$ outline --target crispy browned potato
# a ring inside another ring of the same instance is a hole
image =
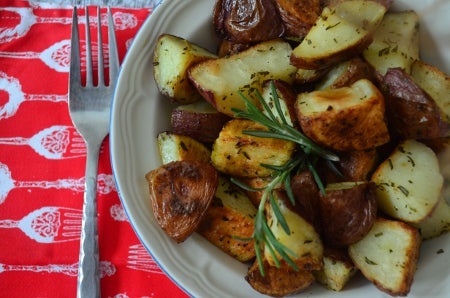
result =
[[[347,249],[336,249],[326,248],[324,252],[324,264],[322,269],[318,271],[313,271],[313,273],[319,283],[330,289],[334,291],[341,291],[358,270],[353,263],[350,257],[348,256]]]
[[[278,8],[281,18],[286,29],[286,35],[290,37],[304,37],[308,32],[319,16],[321,12],[320,0],[274,0]]]
[[[235,42],[224,39],[220,41],[220,43],[218,51],[218,56],[221,57],[229,56],[235,54],[236,54],[248,48],[254,44],[252,43],[245,43]]]
[[[284,27],[275,5],[272,0],[219,0],[215,3],[213,18],[213,25],[216,32],[220,38],[242,43],[255,42],[268,40],[280,37],[284,35]]]
[[[368,182],[351,182],[347,183],[338,183],[326,185],[326,195],[321,195],[320,200],[320,214],[322,231],[324,242],[331,247],[345,247],[362,239],[370,230],[376,218],[377,210],[375,191],[375,184]]]
[[[358,56],[348,60],[344,61],[335,65],[329,69],[327,73],[315,86],[316,89],[337,88],[348,86],[361,79],[367,79],[371,81],[375,81],[374,71],[372,67]]]
[[[214,167],[219,171],[233,176],[250,177],[266,177],[274,171],[260,165],[269,161],[273,165],[283,165],[290,159],[294,152],[296,147],[295,143],[283,140],[271,138],[263,138],[244,134],[243,131],[248,130],[268,130],[263,126],[253,121],[245,119],[234,119],[227,122],[214,143],[211,157],[211,161]]]
[[[257,291],[265,295],[276,297],[281,297],[300,292],[304,290],[314,283],[315,278],[311,271],[307,270],[303,270],[295,271],[291,266],[283,266],[279,268],[270,265],[263,258],[264,276],[261,275],[260,269],[257,261],[256,260],[249,269],[245,278],[248,283]]]
[[[441,137],[446,135],[450,129],[449,123],[445,121],[443,114],[434,100],[423,89],[418,86],[406,71],[400,68],[390,68],[383,78],[382,89],[385,96],[386,108],[390,130],[395,132],[403,139],[431,139]]]
[[[176,161],[163,165],[145,175],[148,182],[150,197],[153,213],[157,222],[166,233],[170,237],[178,243],[185,241],[197,228],[212,200],[218,185],[218,175],[216,170],[209,164],[196,161]]]
[[[274,178],[270,176],[267,176],[263,177],[254,177],[250,178],[246,177],[240,177],[239,180],[248,186],[252,188],[260,189],[263,188],[269,184],[273,179]],[[246,190],[247,195],[253,204],[254,206],[258,207],[261,201],[262,196],[264,191],[263,190],[257,191],[250,191]]]
[[[252,260],[255,256],[254,241],[244,240],[252,236],[254,229],[254,218],[256,214],[256,209],[244,192],[238,188],[223,176],[219,176],[219,183],[215,195],[211,204],[205,214],[197,230],[197,232],[226,253],[239,261],[244,262]]]
[[[205,100],[201,100],[188,105],[180,105],[172,111],[171,118],[171,124],[173,132],[179,134],[189,136],[201,142],[208,143],[212,143],[218,136],[224,124],[232,118],[224,114],[220,113]]]
[[[413,279],[419,254],[421,240],[419,232],[414,228],[403,222],[378,218],[369,233],[360,241],[349,246],[349,254],[355,264],[366,278],[373,282],[376,287],[392,296],[405,296],[409,293]]]
[[[307,136],[318,144],[330,148],[341,151],[364,150],[382,145],[388,142],[390,137],[385,120],[385,109],[383,96],[374,84],[366,79],[361,79],[350,86],[334,89],[328,89],[298,94],[296,105],[297,116],[303,131]]]

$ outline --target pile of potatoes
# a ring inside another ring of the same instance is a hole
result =
[[[168,235],[180,244],[196,231],[238,261],[250,264],[246,279],[255,290],[270,296],[284,296],[302,291],[316,281],[335,291],[340,291],[358,270],[381,290],[393,296],[407,295],[411,287],[422,241],[448,233],[450,224],[450,208],[444,197],[446,170],[440,160],[448,156],[450,120],[450,77],[419,58],[419,18],[414,11],[390,12],[390,0],[284,1],[280,0],[240,1],[218,0],[214,7],[212,24],[221,42],[215,54],[181,37],[165,34],[160,36],[154,52],[154,77],[159,91],[178,105],[171,114],[172,131],[163,131],[157,136],[162,166],[147,173],[152,208],[157,221]],[[292,259],[300,270],[294,270],[281,258],[279,268],[266,246],[262,248],[264,276],[255,260],[255,246],[251,238],[262,192],[245,191],[229,181],[231,176],[252,187],[262,188],[273,180],[273,171],[261,164],[285,165],[301,148],[291,141],[250,136],[244,130],[267,130],[264,126],[250,120],[235,117],[235,109],[246,110],[240,93],[256,106],[262,106],[255,94],[257,89],[276,115],[272,85],[276,89],[287,122],[320,146],[334,152],[340,159],[335,165],[341,175],[328,169],[324,160],[317,160],[316,167],[325,186],[325,194],[319,190],[311,172],[306,168],[292,175],[290,182],[297,204],[291,205],[283,185],[274,190],[274,196],[291,230],[289,235],[281,228],[270,205],[264,206],[266,219],[277,240],[294,252]]]

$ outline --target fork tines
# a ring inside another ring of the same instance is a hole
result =
[[[108,81],[110,86],[117,77],[119,69],[119,62],[116,39],[114,31],[114,23],[110,8],[107,8],[108,18],[108,43],[109,65],[109,76],[107,81],[105,81],[104,70],[102,32],[101,11],[99,6],[97,6],[97,52],[98,62],[97,75],[98,81],[97,85],[106,85]],[[74,24],[78,24],[77,6],[73,8],[73,17],[71,55],[70,75],[72,80],[77,81],[81,81],[81,66],[80,58],[81,54],[80,47],[80,39],[78,27]],[[89,8],[87,5],[85,8],[85,45],[86,50],[85,54],[86,58],[86,75],[85,86],[90,87],[94,86],[94,74],[93,65],[90,27]]]

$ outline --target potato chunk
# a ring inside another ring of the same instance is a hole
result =
[[[216,170],[209,164],[195,161],[174,161],[149,172],[145,176],[149,185],[149,190],[152,209],[156,220],[163,230],[173,239],[178,243],[185,241],[197,228],[212,200],[218,185],[218,175]]]
[[[240,91],[253,103],[258,106],[260,101],[254,96],[254,89],[261,91],[263,82],[272,79],[279,79],[291,84],[295,77],[296,68],[290,64],[289,60],[292,50],[288,43],[279,39],[263,42],[252,47],[237,54],[197,64],[189,70],[189,76],[194,85],[203,97],[207,100],[220,112],[230,116],[234,116],[233,108],[245,110],[245,104],[237,91]]]
[[[437,205],[429,217],[419,223],[412,225],[418,229],[420,233],[423,240],[431,239],[442,235],[450,232],[450,205],[446,201],[442,195]]]
[[[153,66],[155,82],[158,89],[162,94],[179,103],[184,104],[194,102],[202,97],[189,82],[187,74],[187,69],[192,65],[200,61],[207,59],[216,58],[217,56],[203,48],[182,38],[168,34],[164,34],[159,37],[154,51],[153,62]]]
[[[416,229],[400,221],[395,221],[379,218],[374,224],[370,232],[360,241],[349,246],[349,254],[355,264],[366,278],[373,282],[377,288],[393,296],[406,296],[410,290],[416,268],[417,261],[421,242],[420,235]]]
[[[220,133],[218,138],[214,143],[211,157],[212,163],[216,169],[224,173],[235,176],[250,177],[264,177],[271,174],[272,170],[262,166],[261,163],[268,163],[272,165],[283,165],[290,159],[295,149],[295,144],[291,142],[277,139],[257,137],[243,134],[243,130],[265,130],[264,126],[250,120],[240,119],[233,119],[226,124]]]
[[[297,116],[302,129],[306,135],[318,144],[337,150],[347,151],[356,150],[363,150],[379,146],[389,141],[389,134],[385,120],[385,108],[383,96],[377,88],[368,80],[363,79],[356,82],[349,87],[316,91],[298,94],[296,105]]]
[[[415,140],[407,140],[398,145],[390,157],[381,164],[373,174],[371,179],[377,186],[377,201],[379,209],[394,218],[413,223],[417,223],[422,221],[430,215],[439,201],[444,181],[443,177],[440,172],[438,160],[435,154],[429,147]]]
[[[188,136],[178,134],[169,132],[163,132],[158,134],[157,141],[158,142],[159,154],[161,158],[162,164],[166,164],[173,161],[190,160],[198,161],[208,163],[210,160],[211,153],[209,149],[204,145],[196,140]]]

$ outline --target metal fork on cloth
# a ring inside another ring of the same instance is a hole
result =
[[[87,6],[85,10],[86,18],[85,22],[86,32],[86,84],[82,84],[80,49],[78,26],[77,7],[73,11],[71,46],[71,58],[69,78],[69,111],[73,123],[86,143],[87,153],[85,187],[79,263],[77,291],[77,297],[100,297],[99,253],[98,244],[97,199],[97,184],[98,162],[100,147],[109,130],[110,116],[110,107],[119,67],[118,53],[111,12],[108,7],[109,70],[109,85],[105,82],[102,47],[98,46],[98,84],[94,85],[94,77],[92,61],[92,52],[89,19],[89,10]],[[100,8],[96,7],[98,18],[97,24],[98,44],[102,46],[102,37]]]

